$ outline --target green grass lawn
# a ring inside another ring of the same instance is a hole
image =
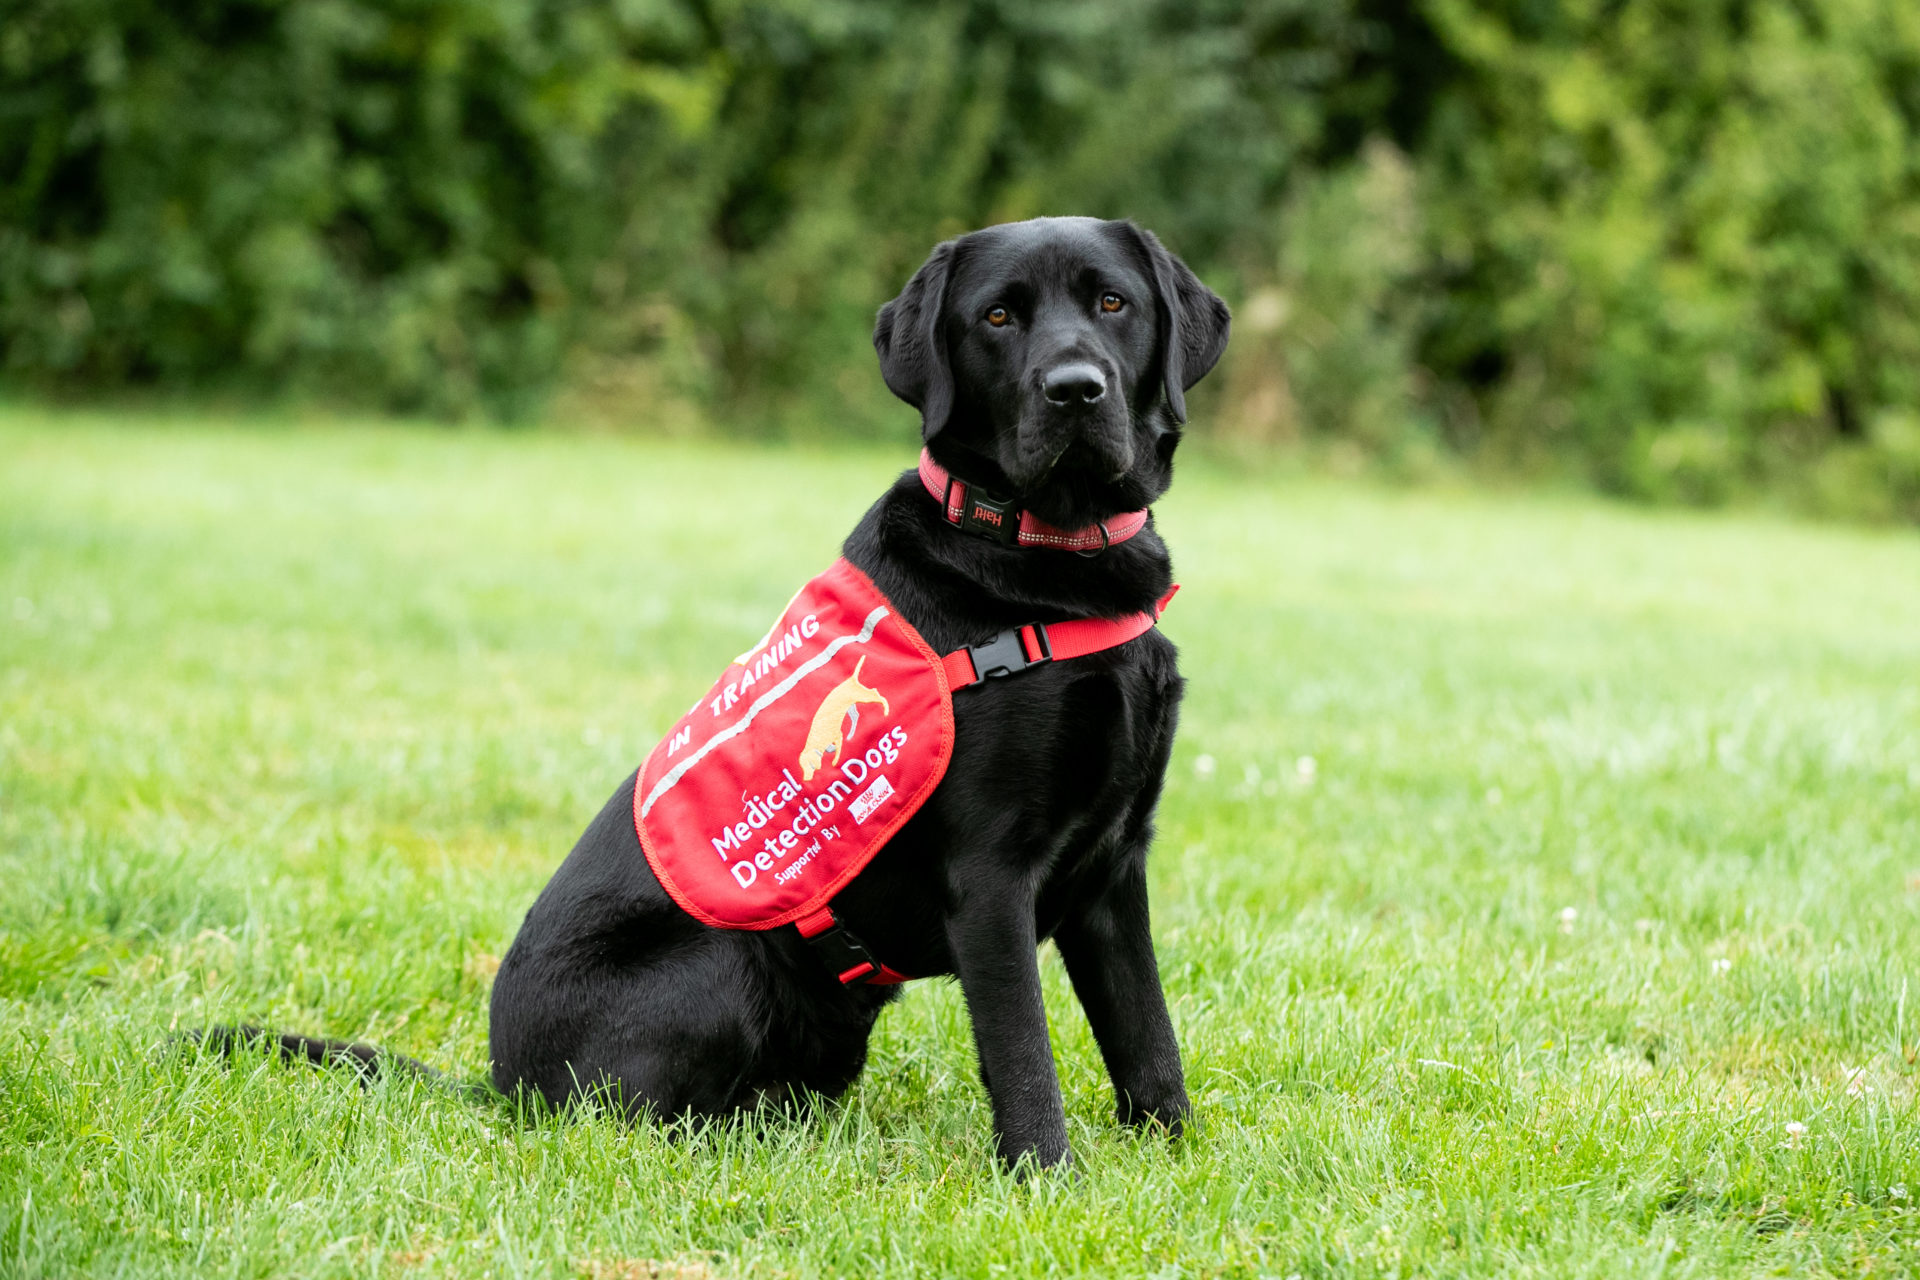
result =
[[[131,423],[7,410],[0,431],[0,1275],[355,1276],[1578,1276],[1883,1275],[1920,1268],[1920,657],[1920,537],[1753,518],[1650,513],[1571,498],[1403,493],[1190,465],[1158,513],[1186,589],[1167,620],[1191,684],[1152,866],[1157,944],[1200,1126],[1178,1145],[1116,1131],[1097,1052],[1056,957],[1042,963],[1080,1179],[1017,1184],[996,1171],[963,1001],[949,982],[919,982],[879,1022],[866,1075],[838,1106],[684,1135],[597,1118],[531,1121],[403,1080],[374,1087],[252,1059],[231,1068],[153,1052],[172,1030],[234,1018],[375,1040],[471,1078],[485,1072],[488,979],[525,909],[586,822],[682,708],[819,567],[912,448],[838,454],[459,431]]]

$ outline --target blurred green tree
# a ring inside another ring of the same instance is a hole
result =
[[[1459,69],[1435,101],[1418,156],[1435,311],[1428,319],[1419,358],[1443,380],[1472,389],[1471,411],[1453,418],[1454,441],[1521,457],[1551,450],[1581,456],[1601,485],[1650,497],[1712,502],[1763,473],[1802,471],[1815,449],[1832,440],[1866,442],[1873,422],[1920,397],[1920,8],[1901,0],[1706,0],[1694,4],[1664,0],[1433,0],[1427,10]]]
[[[89,383],[247,381],[371,395],[396,408],[521,413],[561,379],[625,396],[640,386],[742,416],[850,392],[856,421],[874,413],[864,348],[872,313],[937,238],[985,221],[1061,210],[1140,215],[1207,260],[1270,235],[1270,210],[1296,157],[1316,143],[1321,110],[1357,22],[1342,7],[1283,0],[1250,7],[1141,0],[1034,7],[992,0],[931,6],[879,2],[697,3],[652,0],[22,0],[0,38],[0,340],[9,374]],[[630,370],[653,362],[663,373],[635,385]]]
[[[719,420],[741,430],[869,430],[905,420],[871,374],[870,317],[937,240],[982,223],[1055,212],[1135,217],[1156,229],[1243,309],[1240,336],[1210,391],[1220,429],[1258,439],[1316,439],[1412,470],[1445,449],[1511,468],[1577,465],[1604,487],[1654,498],[1713,503],[1754,482],[1787,480],[1824,508],[1909,512],[1910,426],[1920,397],[1920,8],[1907,0],[1197,0],[1071,0],[1043,6],[976,0],[15,0],[0,28],[0,374],[10,386],[222,386],[356,399],[435,415],[560,416],[662,427]]]

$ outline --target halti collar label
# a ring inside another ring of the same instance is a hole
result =
[[[768,930],[818,911],[868,863],[940,783],[951,757],[954,734],[949,678],[941,660],[866,576],[843,558],[804,586],[764,638],[739,658],[651,752],[639,771],[634,807],[637,835],[656,876],[678,904],[708,926]]]

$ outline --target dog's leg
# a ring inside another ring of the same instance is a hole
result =
[[[1012,1168],[1028,1157],[1044,1167],[1070,1161],[1063,1104],[1051,1049],[1038,971],[1035,928],[1030,895],[1006,891],[1013,886],[996,884],[964,901],[948,922],[949,942],[973,1024],[983,1081],[992,1102],[997,1148],[1002,1161]]]
[[[1190,1114],[1180,1057],[1158,972],[1150,934],[1148,899],[1142,863],[1134,861],[1104,892],[1081,905],[1057,930],[1054,938],[1099,1045],[1115,1089],[1118,1119],[1128,1125],[1158,1124],[1177,1136]]]

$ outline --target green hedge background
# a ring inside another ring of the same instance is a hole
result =
[[[1037,5],[1002,0],[12,0],[0,22],[0,389],[29,395],[138,389],[320,399],[431,415],[771,433],[898,431],[910,415],[885,398],[867,345],[872,315],[937,239],[988,222],[1066,211],[1139,218],[1185,256],[1236,306],[1236,344],[1199,410],[1209,432],[1417,474],[1455,458],[1503,471],[1575,473],[1610,491],[1707,504],[1767,486],[1846,515],[1920,520],[1920,6],[1906,0],[1127,0]]]

